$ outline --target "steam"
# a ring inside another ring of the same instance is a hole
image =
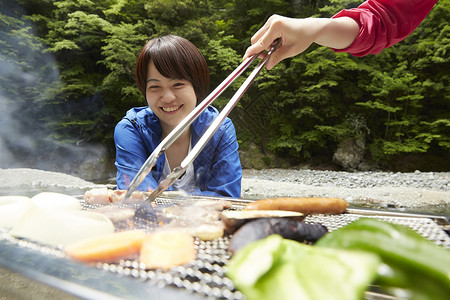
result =
[[[29,71],[24,69],[24,64],[31,63],[31,66],[36,63],[36,58],[32,56],[34,53],[24,48],[24,44],[17,35],[13,33],[14,28],[6,28],[6,30],[0,31],[0,40],[3,44],[0,51],[0,78],[1,82],[0,89],[0,111],[1,115],[0,124],[0,167],[6,167],[19,165],[14,150],[17,149],[25,149],[34,150],[35,143],[32,134],[23,132],[24,123],[21,118],[28,118],[20,113],[23,91],[36,84],[37,75]],[[1,13],[6,16],[12,16],[11,11],[5,11]],[[24,24],[27,28],[31,24]]]
[[[0,14],[7,22],[0,23],[0,164],[0,168],[31,168],[68,173],[82,177],[89,180],[104,176],[105,168],[103,160],[107,153],[103,146],[81,144],[77,145],[63,143],[53,138],[51,130],[46,121],[58,112],[71,113],[65,109],[83,109],[79,107],[61,106],[50,109],[48,105],[44,105],[52,96],[48,94],[49,87],[57,87],[59,83],[59,72],[55,59],[36,35],[34,24],[28,21],[17,22],[24,10],[13,1],[1,8]],[[92,171],[96,174],[85,174]]]

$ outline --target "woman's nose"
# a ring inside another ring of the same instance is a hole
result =
[[[161,97],[161,100],[165,102],[170,102],[174,100],[175,100],[176,97],[174,93],[171,89],[165,89]]]

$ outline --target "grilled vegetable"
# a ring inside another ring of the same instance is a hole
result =
[[[108,206],[104,206],[93,209],[90,211],[103,214],[106,216],[114,223],[129,219],[135,216],[135,210],[131,208],[118,207],[111,205],[106,205]]]
[[[362,218],[327,235],[317,242],[317,246],[343,249],[367,251],[378,255],[389,268],[384,268],[385,271],[380,273],[376,283],[384,289],[394,293],[397,288],[404,289],[408,294],[410,299],[447,299],[450,294],[450,254],[448,250],[434,244],[421,236],[416,232],[404,226],[389,223],[367,218]]]
[[[193,203],[189,201],[185,203],[180,203],[163,209],[162,214],[162,219],[165,224],[163,229],[181,231],[189,233],[190,235],[198,237],[203,240],[211,240],[222,237],[224,233],[224,224],[219,219],[219,213],[218,209],[222,209],[225,204],[223,201],[221,205],[218,201],[216,204],[203,202],[204,205],[197,205],[198,202]]]
[[[102,214],[84,210],[57,209],[53,209],[43,206],[42,207],[34,206],[29,209],[15,224],[10,233],[14,236],[28,238],[46,244],[57,246],[65,246],[92,237],[96,237],[115,232],[115,227],[109,218]]]
[[[293,220],[281,218],[265,218],[252,221],[247,223],[237,230],[230,241],[228,249],[229,251],[234,252],[251,243],[273,234],[277,234],[285,238],[301,242],[314,242],[327,233],[327,228],[320,224],[309,224]]]
[[[138,255],[144,239],[146,235],[144,231],[138,230],[134,230],[130,231],[125,231],[88,239],[76,243],[68,246],[65,250],[68,255],[75,259],[86,262],[116,262],[122,259]]]
[[[338,198],[323,198],[319,197],[301,198],[291,198],[286,198],[261,199],[246,205],[245,210],[283,210],[300,212],[306,215],[315,214],[338,214],[344,212],[348,205],[348,204],[345,200]]]
[[[225,209],[233,207],[232,206],[232,202],[230,201],[224,200],[218,199],[220,200],[211,200],[199,199],[201,200],[197,200],[193,201],[192,205],[197,207],[202,208],[212,209],[217,211],[221,211]]]
[[[194,226],[178,226],[171,223],[162,226],[161,229],[164,230],[176,231],[183,232],[204,241],[211,241],[223,237],[224,233],[224,226],[222,222],[217,221],[215,222],[208,222],[203,224],[199,224]]]
[[[272,299],[295,300],[299,299],[308,300],[321,300],[325,299],[342,300],[350,300],[363,299],[363,294],[368,285],[373,281],[380,262],[377,256],[366,252],[341,250],[315,247],[284,239],[277,235],[273,235],[249,245],[236,253],[231,259],[227,267],[227,275],[238,289],[245,295],[248,300],[265,300]]]
[[[13,227],[29,209],[32,205],[29,197],[23,196],[0,196],[0,227],[4,227],[9,229]]]
[[[220,213],[220,217],[225,226],[225,231],[229,234],[233,233],[244,224],[250,221],[263,218],[271,218],[275,217],[282,218],[286,218],[301,221],[304,219],[304,215],[302,213],[286,211],[276,210],[252,210],[244,211],[232,210],[228,210]]]
[[[67,210],[81,210],[82,208],[79,200],[72,196],[60,193],[50,192],[41,192],[31,198],[31,202],[37,207],[50,209],[55,210],[55,209],[60,210],[60,209]]]
[[[140,254],[140,261],[145,264],[147,268],[157,268],[168,269],[174,266],[186,264],[194,260],[196,255],[194,244],[194,238],[190,235],[184,232],[172,231],[158,231],[148,235],[143,243]]]

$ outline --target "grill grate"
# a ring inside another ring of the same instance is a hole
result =
[[[344,226],[362,217],[371,218],[406,226],[418,232],[419,234],[433,242],[450,250],[450,237],[432,220],[427,218],[407,217],[372,216],[353,214],[343,214],[341,215],[315,215],[307,216],[304,221],[308,223],[320,223],[327,226],[328,230],[332,231]]]
[[[226,277],[226,264],[230,258],[230,254],[227,249],[231,236],[227,236],[211,241],[203,241],[195,238],[195,246],[197,253],[196,260],[187,265],[175,267],[167,271],[146,269],[145,265],[136,260],[123,260],[118,263],[97,263],[96,268],[103,271],[133,278],[143,283],[159,287],[172,286],[182,289],[188,293],[193,293],[209,299],[241,299],[245,298],[240,292],[236,290],[231,280]],[[304,222],[311,223],[320,223],[326,226],[331,231],[335,230],[352,222],[362,217],[376,218],[385,221],[408,226],[426,238],[450,250],[450,237],[430,218],[380,216],[375,215],[369,216],[350,213],[338,215],[313,215],[305,217]],[[0,239],[13,243],[19,247],[26,247],[49,256],[65,257],[63,249],[50,247],[27,240],[14,238],[7,233],[0,231]],[[138,217],[134,217],[131,224],[133,228],[151,230],[158,223],[154,220],[148,220]],[[175,205],[179,200],[163,199],[157,199],[156,205]],[[89,210],[101,206],[88,204],[81,200],[83,209]],[[235,201],[231,209],[241,210],[245,203]],[[130,229],[130,221],[121,225],[116,223],[118,230]]]

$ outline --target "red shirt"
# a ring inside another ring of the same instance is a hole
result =
[[[349,9],[344,9],[331,18],[345,17],[349,17],[355,20],[358,24],[360,28],[359,34],[351,45],[345,49],[332,49],[337,52],[347,52],[355,56],[364,56],[368,54],[378,54],[384,49],[389,47],[409,36],[425,18],[437,1],[438,0],[368,0],[357,8]]]

